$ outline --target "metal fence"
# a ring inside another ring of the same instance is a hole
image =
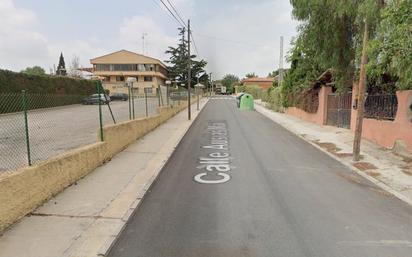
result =
[[[393,94],[377,94],[375,95],[368,95],[365,102],[365,117],[368,118],[388,120],[394,120],[395,118],[398,106],[397,96]]]
[[[93,132],[81,129],[85,121],[78,114],[81,110],[79,104],[85,96],[71,95],[31,94],[23,90],[21,93],[12,93],[0,94],[0,171],[11,170],[38,162],[39,160],[43,160],[55,154],[61,153],[65,149],[69,149],[91,141],[84,138],[83,134]],[[93,120],[95,113],[81,113],[88,119]]]
[[[134,95],[130,94],[125,101],[111,101],[107,104],[102,101],[94,104],[86,105],[81,104],[87,96],[71,95],[33,94],[28,92],[0,94],[0,172],[14,170],[24,166],[31,165],[71,149],[90,144],[102,139],[98,137],[99,133],[103,126],[155,115],[159,107],[166,106],[176,106],[180,104],[179,100],[183,100],[184,90],[171,90],[171,92],[178,92],[182,98],[171,97],[166,90],[158,89],[155,94]],[[103,94],[102,86],[96,86],[96,94]]]

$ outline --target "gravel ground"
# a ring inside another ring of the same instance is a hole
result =
[[[31,157],[33,163],[46,159],[70,149],[96,142],[98,137],[99,117],[97,105],[73,105],[68,106],[30,111],[28,114]],[[25,142],[24,117],[22,113],[0,115],[0,171],[13,170],[23,166],[27,165],[27,147]],[[128,102],[112,102],[110,105],[117,123],[129,119],[129,107]],[[135,99],[135,117],[145,117],[145,99]],[[148,98],[148,112],[149,116],[155,114],[158,106],[158,98]],[[113,123],[109,110],[107,106],[102,106],[104,124],[111,124]]]

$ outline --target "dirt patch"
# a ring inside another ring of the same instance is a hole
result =
[[[340,148],[336,147],[336,145],[332,143],[322,142],[320,142],[317,140],[313,141],[311,142],[313,142],[317,145],[331,153],[335,154],[337,152],[341,150]]]
[[[381,175],[379,172],[373,171],[365,171],[366,174],[370,176],[375,178]]]
[[[351,153],[335,153],[336,156],[340,158],[344,158],[351,157],[354,155]]]
[[[335,144],[326,142],[319,142],[319,140],[314,140],[316,141],[311,141],[313,142],[317,145],[326,150],[330,153],[331,153],[336,156],[340,158],[344,158],[351,157],[354,155],[351,153],[340,153],[341,149],[336,146]]]
[[[412,176],[412,168],[408,166],[403,166],[401,170],[401,171],[407,175]]]
[[[348,174],[339,172],[337,173],[340,177],[344,178],[349,181],[352,182],[362,185],[363,184],[362,181],[361,177],[358,176],[353,174]]]
[[[378,169],[377,167],[370,163],[366,162],[356,162],[358,163],[354,163],[353,166],[362,171],[370,170],[374,170]]]

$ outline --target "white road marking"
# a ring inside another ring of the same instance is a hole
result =
[[[234,168],[231,164],[232,158],[229,152],[229,143],[228,132],[227,128],[226,123],[220,122],[209,122],[207,129],[208,134],[210,134],[210,138],[208,144],[201,147],[207,151],[214,151],[206,153],[208,157],[199,157],[197,169],[205,170],[204,171],[194,176],[194,181],[203,184],[220,184],[228,181],[232,178],[228,173]]]

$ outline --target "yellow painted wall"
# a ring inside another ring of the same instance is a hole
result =
[[[104,127],[104,135],[105,141],[96,143],[76,149],[72,150],[40,163],[11,172],[7,172],[0,174],[0,232],[34,210],[46,201],[81,178],[93,171],[98,167],[131,144],[179,112],[187,107],[187,103],[183,102],[173,108],[159,108],[156,116],[129,121],[113,125],[108,125]]]

